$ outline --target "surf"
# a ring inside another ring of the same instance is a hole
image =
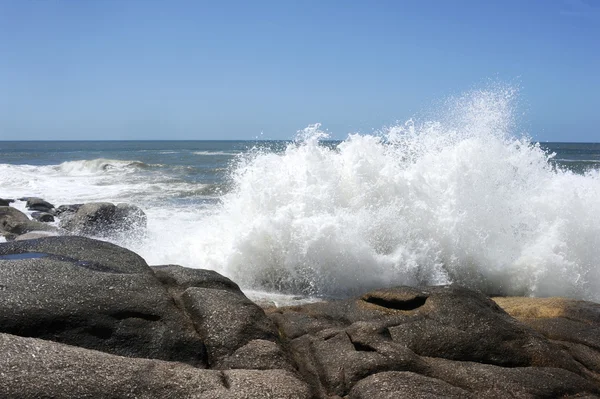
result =
[[[514,112],[515,94],[514,89],[474,91],[451,100],[438,121],[412,121],[383,129],[376,135],[353,134],[335,147],[320,145],[328,136],[318,124],[307,127],[282,153],[257,150],[241,155],[231,172],[232,190],[221,197],[221,204],[178,244],[191,265],[220,271],[248,288],[275,292],[319,296],[346,297],[375,288],[398,285],[433,285],[457,283],[494,295],[566,296],[599,301],[600,279],[596,266],[600,255],[600,180],[597,172],[580,175],[555,167],[550,161],[553,157],[527,136],[515,134]]]

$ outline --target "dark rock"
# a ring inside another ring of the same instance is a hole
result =
[[[15,200],[13,199],[6,199],[0,198],[0,206],[9,206],[10,204],[15,202]]]
[[[27,209],[49,213],[47,212],[52,212],[54,208],[54,205],[40,198],[34,197],[28,197],[26,201],[26,205]]]
[[[17,236],[14,239],[15,241],[30,240],[34,239],[51,237],[59,235],[57,232],[49,231],[30,231],[30,232]]]
[[[466,390],[455,387],[443,381],[410,372],[382,372],[370,376],[357,383],[350,393],[347,399],[386,399],[409,398],[413,399],[450,398],[465,399],[478,397]]]
[[[189,319],[177,309],[171,297],[142,258],[132,252],[109,243],[78,237],[51,237],[0,244],[0,281],[3,288],[0,292],[0,331],[17,335],[41,338],[125,356],[150,358],[179,361],[202,367],[206,361],[205,347]]]
[[[222,368],[226,367],[222,362],[240,348],[255,340],[277,341],[277,331],[271,320],[267,317],[262,309],[248,299],[240,292],[235,292],[219,289],[190,287],[186,290],[181,297],[182,302],[198,331],[203,337],[208,353],[209,365],[213,368]]]
[[[485,363],[506,367],[552,367],[587,376],[592,374],[575,360],[566,350],[510,317],[492,301],[480,294],[463,288],[452,287],[430,287],[421,289],[402,287],[371,292],[358,299],[318,303],[270,311],[270,316],[277,326],[282,337],[288,341],[296,363],[305,379],[314,387],[316,396],[338,395],[347,396],[357,382],[374,373],[386,371],[409,371],[426,375],[430,366],[424,359],[429,357],[460,361]]]
[[[156,276],[175,296],[179,296],[187,289],[192,287],[203,288],[212,288],[232,291],[237,293],[241,293],[239,286],[228,278],[223,276],[216,272],[211,270],[188,268],[176,265],[162,265],[158,266],[151,266]]]
[[[0,231],[11,232],[18,225],[22,223],[26,223],[31,220],[23,213],[15,208],[7,206],[0,206]]]
[[[59,233],[59,231],[56,227],[39,222],[30,220],[25,214],[12,207],[6,206],[0,206],[0,232],[8,233],[6,235],[12,238],[33,231],[46,231]]]
[[[296,373],[296,369],[292,366],[292,362],[288,356],[277,343],[271,341],[261,340],[253,340],[238,349],[231,355],[222,359],[219,365],[221,369],[257,369],[261,370],[276,369],[281,369]]]
[[[141,209],[132,205],[124,204],[115,205],[111,203],[88,203],[78,207],[75,213],[63,210],[61,212],[61,217],[60,226],[66,230],[78,234],[96,236],[112,236],[116,234],[130,233],[146,227],[146,215]]]
[[[199,369],[184,364],[155,360],[123,357],[31,338],[24,338],[0,333],[0,368],[2,379],[0,386],[0,397],[8,399],[53,398],[61,399],[72,398],[131,398],[212,399],[262,399],[267,398],[290,399],[310,399],[310,394],[307,386],[290,373],[282,370],[259,371],[255,370],[232,370],[224,371]]]
[[[40,222],[53,222],[55,221],[54,216],[48,213],[40,212],[32,212],[31,217],[32,215],[32,218]]]
[[[459,362],[440,359],[428,359],[429,368],[427,373],[429,377],[440,379],[454,386],[473,392],[476,397],[493,398],[552,398],[581,397],[597,397],[600,393],[597,376],[592,377],[592,380],[588,380],[572,372],[560,368],[538,367],[526,367],[508,368],[470,362]]]
[[[77,210],[84,204],[73,204],[69,205],[61,205],[55,209],[55,215],[58,216],[62,215],[64,213],[69,214],[73,214],[77,212]]]
[[[12,233],[19,235],[35,231],[43,231],[58,234],[62,231],[54,226],[49,224],[31,220],[28,221],[16,224],[11,230]]]
[[[127,231],[145,229],[147,226],[147,217],[143,210],[138,207],[137,206],[125,203],[120,203],[116,205],[115,213],[113,218],[116,228]]]

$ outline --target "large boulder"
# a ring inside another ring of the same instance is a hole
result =
[[[60,226],[66,230],[75,234],[104,237],[105,236],[112,236],[120,234],[128,234],[146,228],[147,218],[144,212],[139,208],[133,205],[125,204],[121,204],[115,205],[111,203],[100,202],[98,203],[90,203],[62,208],[60,214]]]
[[[40,338],[125,356],[150,358],[179,361],[202,367],[206,366],[206,352],[201,338],[196,332],[191,322],[175,305],[172,298],[142,258],[130,251],[109,243],[80,237],[66,237],[62,236],[0,244],[0,331],[21,336]]]
[[[30,221],[26,214],[20,211],[15,208],[8,206],[0,206],[0,230],[10,232],[18,225],[22,223],[26,223]]]
[[[527,392],[542,392],[544,384],[548,384],[552,374],[570,376],[565,381],[564,392],[587,392],[598,383],[592,371],[574,359],[566,349],[509,316],[492,301],[483,295],[460,287],[448,286],[420,288],[400,287],[370,292],[357,299],[327,302],[270,310],[269,315],[276,324],[281,336],[288,344],[301,373],[314,388],[317,396],[337,395],[341,397],[348,395],[356,384],[370,375],[382,372],[411,372],[442,380],[456,386],[443,372],[437,372],[443,367],[429,359],[445,360],[449,364],[486,364],[496,368],[479,370],[499,374],[503,382],[514,377],[505,370],[517,368],[534,369],[528,380],[521,383],[528,384]],[[367,395],[355,390],[354,397]],[[361,388],[360,392],[372,392],[368,389]],[[559,370],[544,374],[548,369]],[[469,390],[467,385],[459,387]]]
[[[0,373],[2,382],[0,386],[0,397],[8,399],[66,398],[111,398],[232,399],[260,399],[267,398],[290,399],[310,399],[309,387],[290,373],[282,370],[230,370],[224,371],[199,369],[185,364],[155,360],[123,357],[32,338],[25,338],[0,333]]]
[[[0,206],[8,206],[16,200],[13,199],[8,199],[0,198]]]

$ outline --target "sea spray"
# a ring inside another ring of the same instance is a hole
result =
[[[114,242],[138,252],[150,264],[172,264],[217,270],[238,282],[248,292],[262,291],[320,296],[349,296],[382,286],[460,283],[491,294],[547,296],[559,295],[600,301],[600,278],[597,265],[600,253],[600,174],[594,162],[600,160],[599,145],[554,145],[560,157],[577,164],[578,174],[562,168],[555,158],[518,131],[512,88],[499,88],[472,92],[447,101],[435,117],[419,118],[385,128],[373,135],[350,134],[343,142],[323,141],[328,137],[317,124],[305,129],[294,142],[194,142],[0,143],[0,184],[2,197],[40,196],[57,205],[98,201],[127,202],[140,206],[148,216],[148,234]],[[12,204],[24,211],[24,201]]]
[[[578,175],[553,167],[548,161],[552,157],[527,138],[513,136],[512,90],[472,92],[455,100],[438,122],[414,122],[392,127],[378,135],[352,135],[334,148],[318,143],[326,136],[317,125],[309,127],[281,153],[255,151],[246,155],[232,172],[233,190],[222,197],[222,204],[181,243],[198,267],[208,267],[224,273],[247,288],[312,295],[345,296],[384,286],[459,283],[491,294],[512,295],[560,295],[600,300],[600,284],[596,263],[600,258],[600,181],[597,174]]]

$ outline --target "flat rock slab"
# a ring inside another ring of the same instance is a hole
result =
[[[291,373],[281,370],[232,370],[224,371],[200,369],[183,364],[156,360],[123,357],[32,338],[26,338],[0,333],[0,378],[0,397],[8,399],[67,398],[92,398],[96,399],[131,398],[210,399],[262,399],[267,398],[290,399],[311,399],[308,387]]]

